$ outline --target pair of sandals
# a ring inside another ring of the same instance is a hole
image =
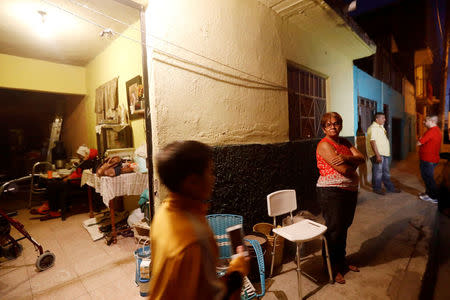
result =
[[[33,219],[40,219],[38,220],[43,221],[47,220],[61,217],[61,213],[57,211],[51,211],[47,202],[44,202],[41,206],[36,209],[34,208],[30,210],[30,214],[35,215],[40,215],[37,217],[30,218]]]
[[[30,209],[30,214],[35,215],[47,215],[50,210],[48,203],[49,202],[44,202],[41,206],[36,209],[37,208],[34,208]]]
[[[346,282],[346,281],[343,274],[340,271],[335,274],[334,279],[335,282],[341,284],[345,284]],[[352,265],[348,265],[345,267],[349,270],[347,271],[356,272],[360,272],[360,269],[356,266]]]

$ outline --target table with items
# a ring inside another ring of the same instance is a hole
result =
[[[135,172],[122,174],[114,177],[102,176],[100,177],[92,173],[92,171],[88,169],[83,171],[81,181],[81,186],[88,184],[88,192],[90,212],[90,217],[93,218],[92,203],[92,189],[93,189],[102,196],[104,204],[110,209],[111,224],[112,230],[113,242],[116,243],[117,234],[115,225],[114,212],[115,214],[114,199],[118,197],[130,195],[140,195],[144,190],[148,188],[148,174]]]

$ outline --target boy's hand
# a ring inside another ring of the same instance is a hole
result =
[[[249,271],[249,265],[250,257],[248,256],[244,256],[244,247],[242,246],[238,246],[236,250],[236,251],[238,255],[237,257],[231,260],[227,273],[231,273],[232,272],[237,271],[243,275],[244,276],[248,275]]]

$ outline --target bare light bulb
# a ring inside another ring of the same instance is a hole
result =
[[[42,10],[38,10],[37,13],[40,15],[40,19],[35,29],[39,36],[44,37],[48,37],[50,34],[50,27],[47,21],[47,12],[46,12]]]
[[[45,11],[39,10],[37,11],[40,16],[41,16],[41,20],[42,24],[44,24],[46,20],[47,13]]]

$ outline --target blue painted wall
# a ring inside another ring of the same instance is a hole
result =
[[[383,104],[389,105],[390,115],[391,119],[393,117],[402,119],[402,128],[404,128],[406,123],[406,115],[404,111],[404,99],[401,94],[384,83],[361,70],[355,66],[353,67],[354,83],[354,120],[355,136],[358,125],[358,96],[360,96],[375,101],[377,104],[377,111],[383,111]],[[409,150],[408,144],[402,142],[402,159],[405,158]],[[410,134],[403,130],[402,129],[401,137],[394,137],[399,138],[403,141],[405,138],[405,134]],[[389,132],[390,139],[392,145],[392,132]],[[392,119],[388,121],[392,125]]]

